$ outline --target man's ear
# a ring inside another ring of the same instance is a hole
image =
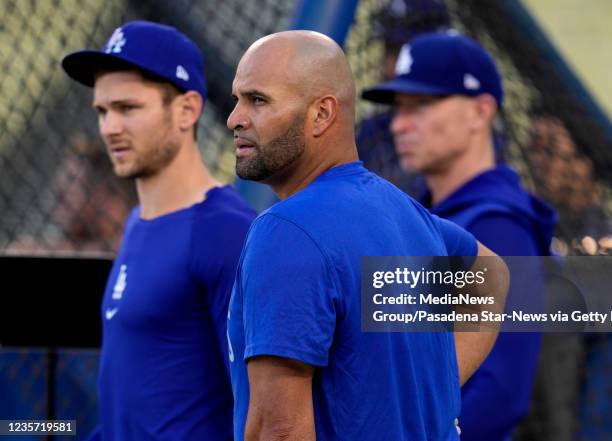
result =
[[[312,136],[317,137],[321,137],[333,123],[337,117],[338,109],[338,101],[336,97],[331,95],[326,95],[316,100],[311,106],[312,124]]]
[[[199,118],[202,112],[203,106],[203,100],[199,93],[193,91],[189,91],[179,96],[176,104],[179,108],[177,121],[181,131],[187,131],[196,125]]]
[[[493,121],[497,112],[497,103],[494,97],[489,94],[482,94],[475,97],[475,115],[474,126],[479,129],[484,128],[489,128]]]

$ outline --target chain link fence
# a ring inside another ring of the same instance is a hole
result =
[[[233,143],[224,121],[233,104],[229,93],[234,69],[242,53],[253,40],[268,33],[286,28],[294,2],[265,0],[248,2],[228,1],[222,2],[177,0],[172,2],[162,1],[91,0],[85,1],[62,0],[28,1],[6,0],[0,13],[0,60],[5,74],[0,80],[0,211],[3,215],[0,221],[0,250],[16,253],[49,252],[116,252],[124,219],[135,202],[133,185],[114,178],[97,132],[95,115],[91,109],[91,91],[67,78],[59,64],[64,55],[77,49],[101,47],[114,29],[122,23],[134,19],[148,19],[176,26],[198,43],[204,52],[210,93],[198,129],[202,155],[214,175],[223,182],[232,182],[234,177]]]
[[[90,90],[67,79],[58,62],[66,53],[86,47],[101,47],[117,25],[132,19],[147,19],[173,25],[191,37],[203,49],[210,94],[197,131],[203,158],[215,176],[226,183],[234,180],[233,143],[224,122],[233,104],[229,93],[234,69],[243,51],[259,36],[287,28],[295,6],[295,1],[264,0],[215,2],[211,0],[105,0],[4,0],[0,12],[0,62],[4,73],[0,82],[0,252],[19,254],[56,252],[81,253],[114,253],[118,248],[123,221],[136,202],[133,185],[114,178],[97,131]],[[345,47],[360,90],[382,80],[387,52],[397,47],[382,38],[381,30],[396,26],[416,32],[441,26],[446,19],[451,26],[479,40],[497,59],[505,81],[506,101],[495,131],[497,152],[518,171],[530,189],[556,207],[562,216],[554,244],[558,254],[608,254],[612,246],[610,215],[612,208],[612,152],[609,134],[558,73],[555,66],[539,51],[524,25],[513,13],[510,2],[502,0],[447,0],[446,16],[428,8],[434,0],[415,1],[406,21],[390,22],[384,12],[390,4],[387,0],[361,0]],[[515,437],[521,440],[612,439],[610,404],[611,343],[609,337],[549,336],[543,353],[533,412]],[[29,419],[44,415],[44,357],[24,352],[9,356],[0,354],[0,384],[4,418],[11,409],[22,409],[15,403],[29,403]],[[58,382],[57,403],[62,415],[79,417],[83,431],[95,423],[95,390],[90,375],[96,371],[96,355],[71,354],[56,370],[69,379]],[[372,133],[359,144],[365,164],[410,193],[423,183],[401,172],[387,133]],[[357,104],[358,121],[385,117],[386,109],[361,100]],[[80,429],[77,439],[85,435]]]

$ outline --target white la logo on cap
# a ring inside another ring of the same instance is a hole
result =
[[[480,89],[480,82],[477,78],[472,75],[468,73],[467,72],[464,76],[463,84],[464,82],[464,88],[471,90],[476,90]]]
[[[396,64],[395,73],[397,75],[401,75],[410,73],[413,62],[414,61],[410,51],[411,50],[410,45],[406,44],[401,48]]]
[[[117,28],[113,33],[109,39],[106,46],[105,51],[107,53],[120,53],[123,47],[126,43],[126,40],[124,36],[123,32],[121,28]]]
[[[183,66],[179,65],[178,65],[176,69],[176,77],[185,81],[188,81],[189,79],[189,75],[185,68]]]

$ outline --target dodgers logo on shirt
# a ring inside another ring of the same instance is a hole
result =
[[[120,268],[119,274],[116,282],[114,286],[112,297],[113,300],[120,300],[126,287],[127,283],[127,265],[123,264]]]
[[[113,289],[112,299],[117,301],[121,299],[127,285],[127,265],[124,264],[120,266],[120,271]],[[117,314],[119,307],[114,307],[112,308],[107,308],[105,312],[105,316],[106,320],[110,320]]]

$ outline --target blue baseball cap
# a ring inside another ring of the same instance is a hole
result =
[[[500,108],[503,101],[502,80],[493,58],[475,41],[454,31],[421,34],[401,48],[396,65],[396,75],[394,79],[363,91],[362,96],[366,100],[382,103],[393,103],[395,95],[399,93],[438,96],[460,94],[460,95],[475,96],[482,94],[491,94]]]
[[[64,70],[73,79],[89,87],[94,87],[96,73],[103,70],[137,69],[174,85],[183,92],[195,89],[205,101],[207,93],[202,52],[194,42],[173,27],[146,21],[131,21],[117,28],[100,50],[84,50],[72,53],[64,57],[61,63]]]

